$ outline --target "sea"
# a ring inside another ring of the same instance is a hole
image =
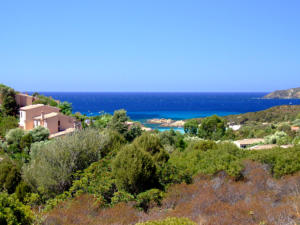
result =
[[[204,93],[200,92],[194,93],[171,93],[167,92],[161,93],[156,92],[152,93],[147,92],[143,93],[129,92],[124,93],[120,92],[40,92],[40,94],[52,97],[61,101],[67,101],[72,103],[73,112],[79,112],[88,116],[93,116],[105,113],[113,114],[114,110],[125,109],[129,117],[133,120],[138,121],[148,127],[162,131],[171,129],[167,127],[162,128],[157,125],[147,123],[147,119],[158,118],[166,118],[176,120],[180,120],[210,116],[215,114],[221,116],[251,112],[262,110],[279,105],[300,105],[300,99],[262,99],[262,97],[268,93],[257,92],[253,93]],[[183,132],[183,128],[176,128],[174,129]]]

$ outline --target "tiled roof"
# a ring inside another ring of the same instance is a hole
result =
[[[20,111],[24,111],[37,108],[44,106],[43,104],[35,104],[26,106],[20,108]]]
[[[58,116],[59,113],[55,112],[51,112],[53,113],[44,114],[44,119],[50,118]],[[42,118],[41,114],[40,116],[35,117],[32,119],[37,120],[41,120]]]

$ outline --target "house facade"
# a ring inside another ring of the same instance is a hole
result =
[[[79,125],[75,118],[61,114],[59,108],[53,107],[48,105],[38,104],[30,105],[20,108],[20,119],[19,126],[25,130],[30,130],[38,126],[41,126],[49,129],[51,135],[67,130],[71,131],[77,129],[75,128],[80,128],[80,123]]]
[[[32,103],[37,99],[33,96],[29,96],[31,95],[21,93],[17,93],[15,96],[15,98],[16,102],[19,107],[23,107],[26,106],[34,104]],[[2,103],[2,98],[0,94],[0,106]]]

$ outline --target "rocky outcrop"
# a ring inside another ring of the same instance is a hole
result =
[[[151,119],[147,120],[147,123],[152,124],[158,124],[162,127],[183,127],[185,122],[186,121],[180,120],[175,121],[171,119],[159,118],[161,119],[154,118],[156,119]]]
[[[300,87],[298,88],[293,88],[285,90],[278,90],[271,93],[263,97],[263,98],[268,99],[300,99]]]

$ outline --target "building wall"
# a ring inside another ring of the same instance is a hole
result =
[[[16,103],[21,107],[23,107],[28,105],[32,105],[32,104],[34,100],[34,98],[35,97],[24,94],[16,94]]]
[[[45,115],[46,114],[53,112],[59,112],[59,110],[58,108],[45,105],[40,107],[24,111],[20,110],[23,112],[26,112],[26,116],[24,121],[20,123],[24,123],[25,124],[24,129],[26,130],[30,130],[34,128],[34,122],[33,118],[41,115],[42,111]]]
[[[75,119],[69,116],[68,116],[61,114],[59,116],[60,123],[60,127],[62,131],[63,130],[70,128],[74,128],[75,123]]]
[[[58,124],[59,116],[57,116],[55,117],[48,118],[44,121],[46,121],[47,126],[44,126],[49,129],[51,135],[52,134],[59,132],[58,128]]]

